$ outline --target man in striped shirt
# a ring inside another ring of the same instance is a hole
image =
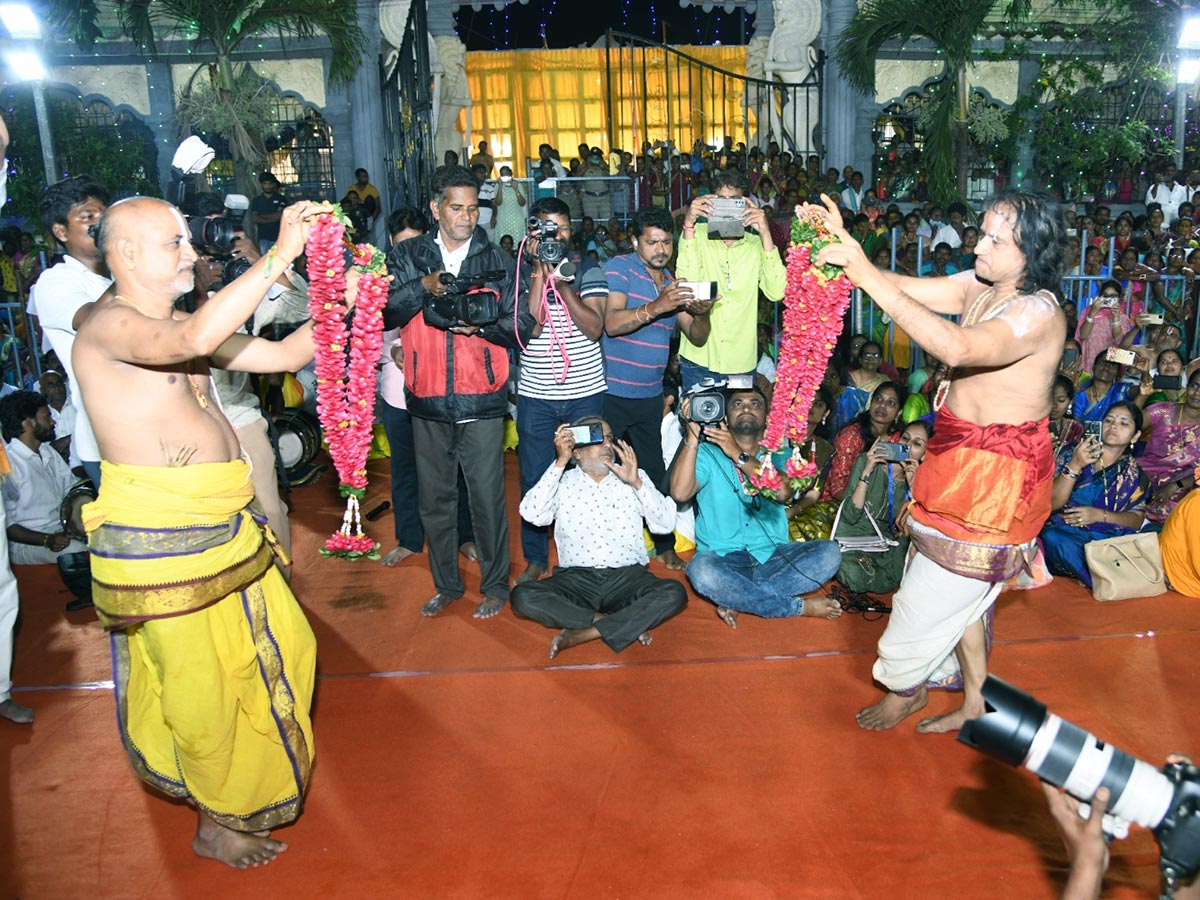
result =
[[[537,259],[538,242],[532,238],[526,243],[520,267],[520,283],[537,323],[530,342],[522,347],[517,403],[518,457],[522,498],[536,484],[555,458],[554,438],[559,426],[602,413],[605,384],[603,356],[598,341],[603,329],[604,300],[608,293],[603,271],[586,257],[572,277],[557,275],[558,267]],[[548,528],[521,521],[521,540],[526,566],[516,583],[536,581],[548,568]],[[534,202],[530,214],[543,222],[554,222],[558,228],[556,239],[567,245],[571,237],[570,212],[565,202],[555,197],[545,197]]]
[[[661,452],[662,382],[674,333],[678,327],[694,346],[701,346],[709,339],[711,300],[697,301],[689,288],[675,280],[667,267],[674,249],[673,222],[670,212],[660,207],[646,207],[635,214],[631,228],[634,252],[613,258],[604,266],[608,292],[605,307],[603,348],[607,364],[607,392],[603,414],[613,433],[624,438],[632,447],[657,489],[665,490],[665,472]],[[657,556],[671,569],[685,568],[674,552],[674,534],[654,535]]]

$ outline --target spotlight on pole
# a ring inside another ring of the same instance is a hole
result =
[[[13,40],[33,40],[41,37],[40,23],[36,15],[27,3],[0,3],[0,21]]]
[[[49,75],[38,52],[31,50],[14,50],[4,52],[5,61],[15,77],[22,81],[44,81]]]

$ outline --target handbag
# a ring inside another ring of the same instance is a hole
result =
[[[1156,596],[1168,591],[1157,534],[1152,532],[1136,532],[1130,534],[1089,542],[1084,547],[1086,561],[1093,580],[1093,595],[1096,600],[1107,601]]]
[[[843,507],[848,498],[839,505],[831,530],[832,539],[838,543],[840,549],[843,553],[850,552],[880,553],[885,552],[898,545],[898,541],[884,537],[876,522],[867,509],[863,510],[865,516],[873,528],[875,535],[853,536],[838,536],[838,531]]]

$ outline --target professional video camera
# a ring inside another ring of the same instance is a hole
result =
[[[447,272],[440,273],[439,281],[447,287],[447,294],[438,296],[429,295],[426,302],[426,310],[442,320],[458,324],[482,326],[494,323],[499,319],[499,292],[487,286],[488,282],[503,281],[507,273],[502,270],[494,270],[473,275],[457,277]]]
[[[565,259],[567,254],[567,243],[557,238],[558,224],[548,220],[543,220],[536,216],[531,216],[527,221],[527,232],[528,238],[537,241],[536,256],[540,261],[552,265],[557,265]]]
[[[214,157],[214,151],[198,137],[192,135],[179,145],[172,160],[173,174],[165,193],[166,199],[180,209],[188,223],[192,242],[199,252],[224,263],[222,283],[228,284],[249,270],[251,263],[243,257],[234,258],[232,251],[237,238],[243,233],[244,216],[250,205],[247,197],[239,194],[230,194],[221,199],[215,194],[200,191],[195,179],[202,174]]]
[[[701,425],[715,424],[725,419],[727,413],[726,402],[727,394],[732,391],[749,390],[755,386],[753,376],[745,375],[733,375],[723,379],[704,378],[687,392],[690,403],[688,416],[689,420]]]
[[[1200,868],[1200,769],[1181,763],[1167,764],[1160,773],[1151,765],[1106,744],[1080,728],[1052,714],[1036,699],[994,676],[989,676],[981,689],[987,712],[962,726],[958,741],[1011,765],[1026,767],[1041,779],[1063,789],[1078,800],[1089,804],[1099,787],[1108,787],[1110,794],[1105,830],[1121,835],[1131,822],[1151,829],[1160,847],[1160,866],[1166,887],[1163,897],[1170,897],[1177,882],[1190,883]]]

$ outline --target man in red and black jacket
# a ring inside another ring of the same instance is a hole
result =
[[[482,600],[473,615],[484,619],[498,614],[508,599],[510,555],[503,468],[503,417],[506,413],[510,349],[528,341],[535,324],[526,301],[516,305],[515,264],[512,257],[490,242],[478,223],[478,183],[467,169],[449,165],[434,172],[430,208],[437,230],[395,246],[387,259],[392,280],[384,328],[401,327],[407,408],[412,418],[417,463],[419,512],[428,542],[430,565],[437,594],[422,607],[423,615],[434,616],[465,592],[457,562],[457,470],[461,466],[466,484],[481,569]],[[503,273],[480,286],[497,294],[499,315],[496,322],[480,326],[450,320],[432,306],[455,288],[440,277],[446,272],[459,279],[491,272]]]

